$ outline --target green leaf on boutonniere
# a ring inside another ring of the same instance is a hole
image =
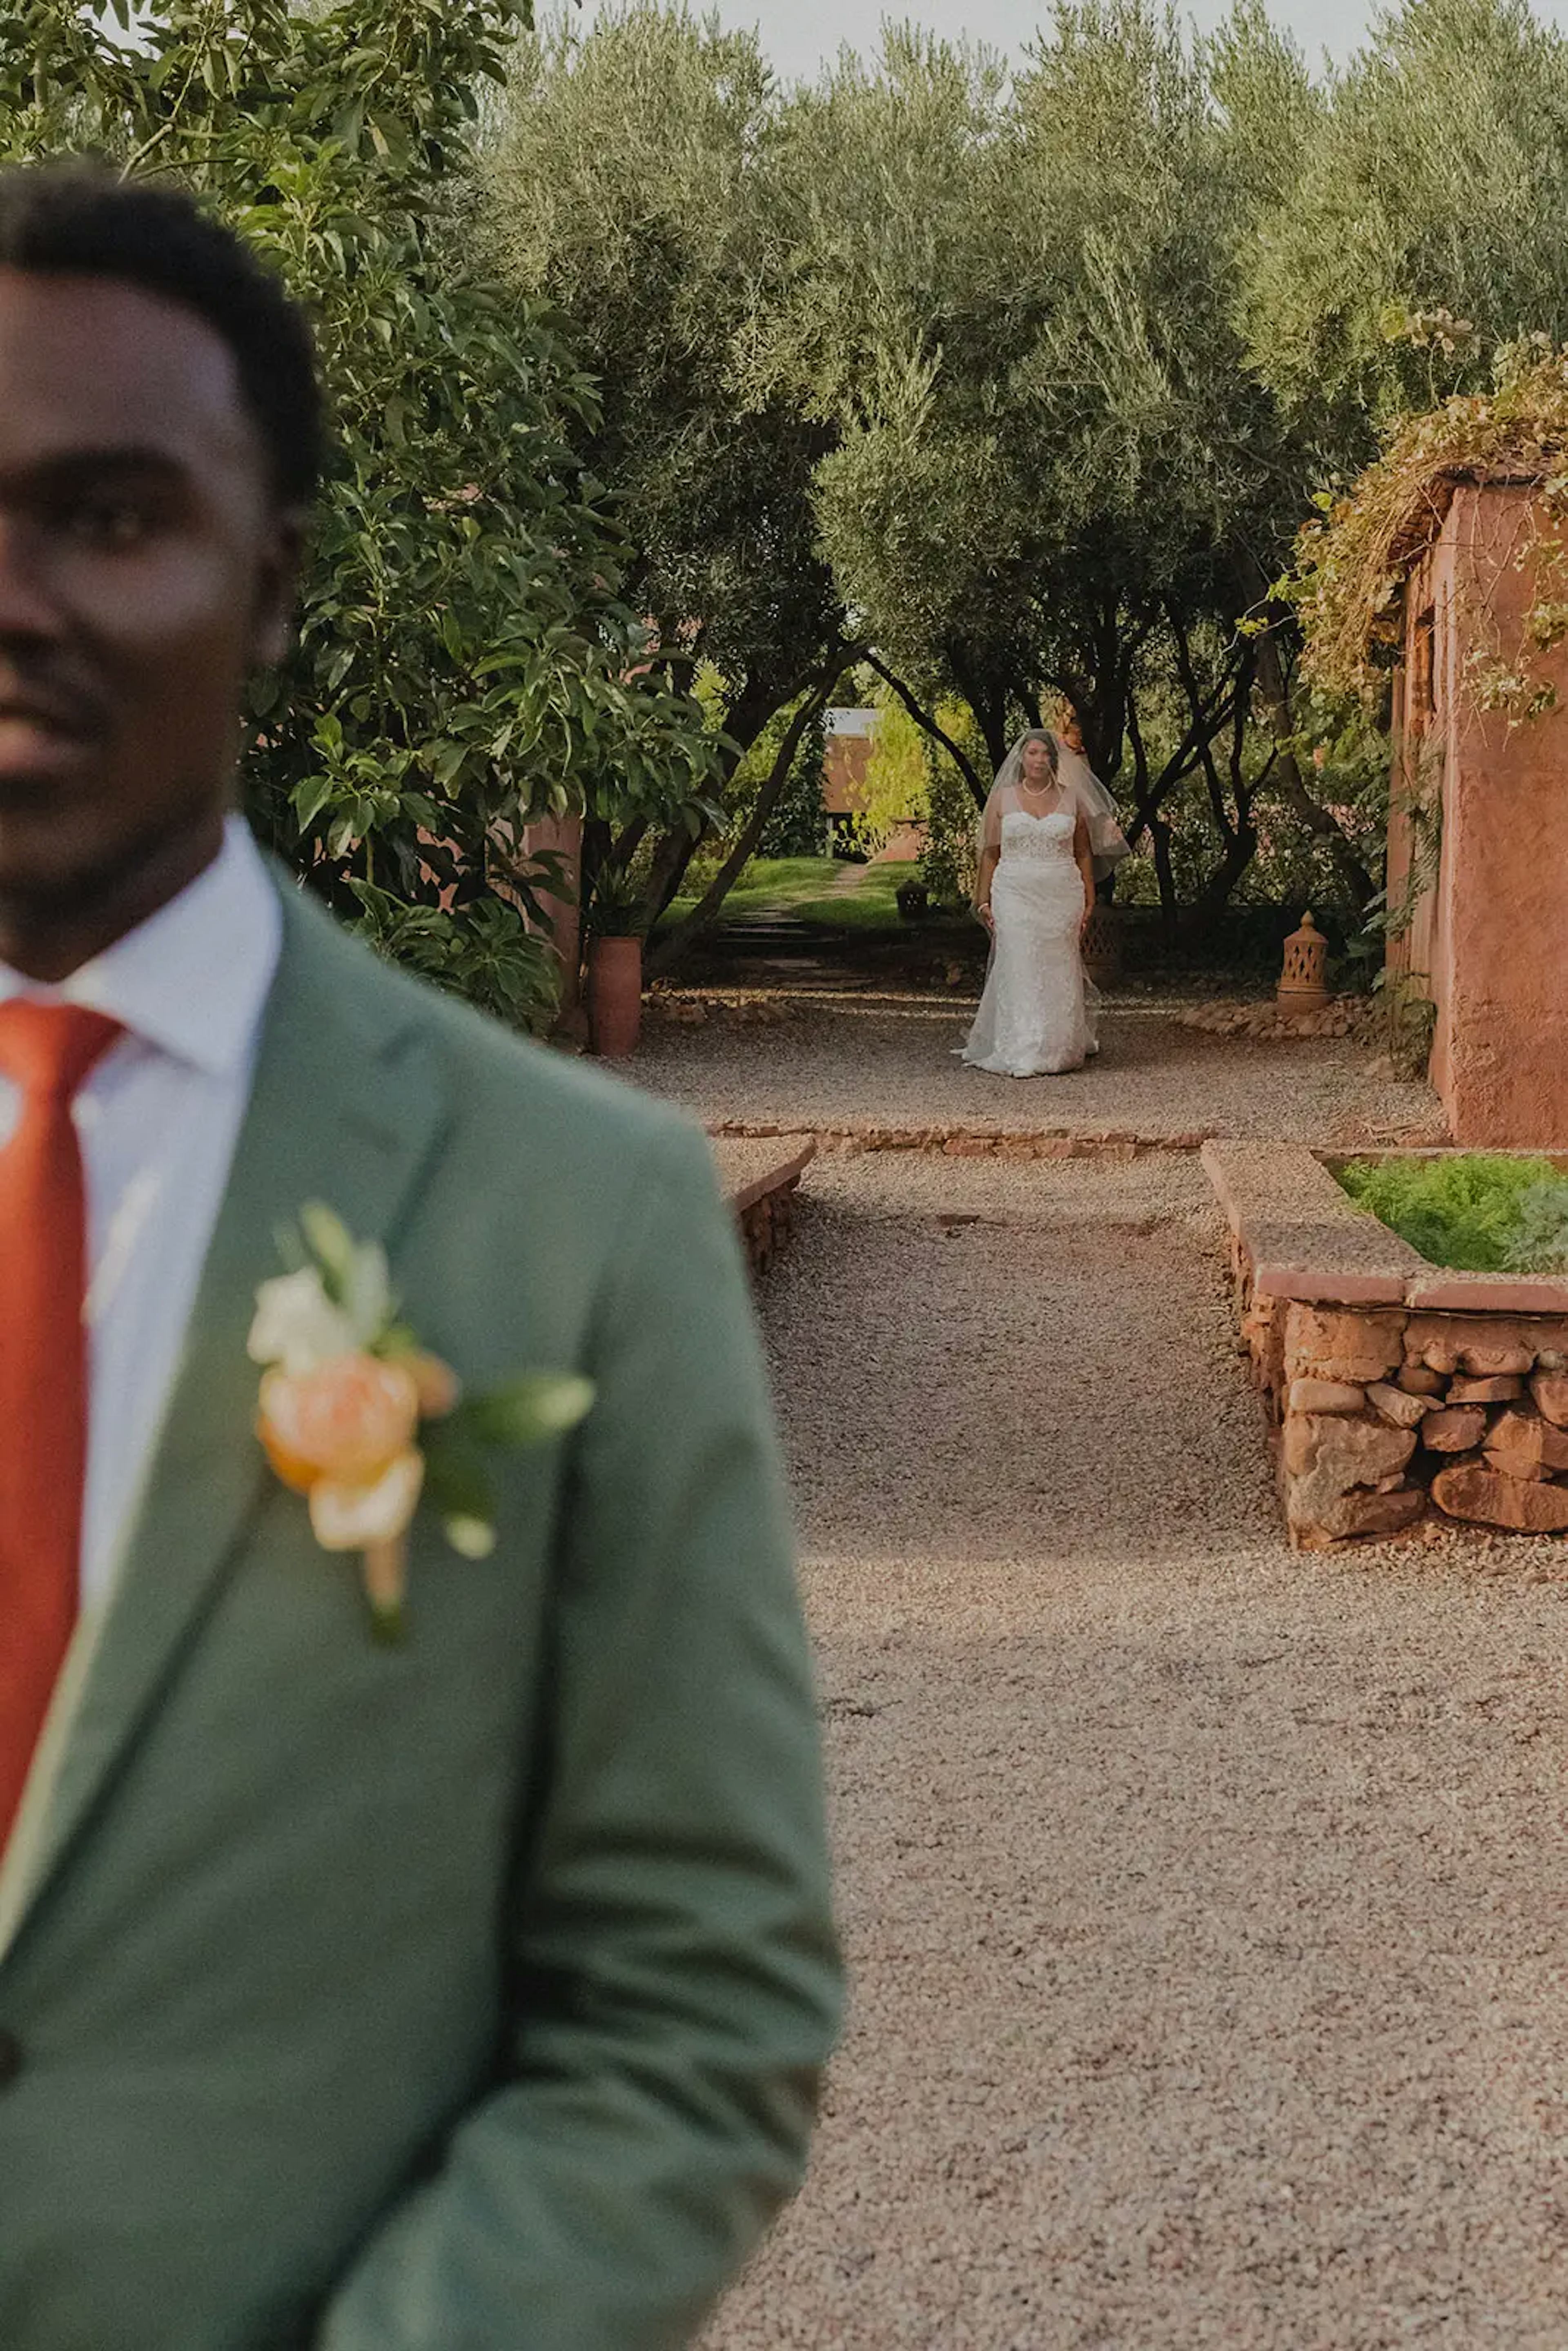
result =
[[[476,1561],[487,1558],[495,1549],[497,1531],[493,1523],[478,1518],[457,1513],[444,1520],[444,1531],[449,1544],[463,1557]]]
[[[309,1249],[319,1262],[335,1302],[341,1302],[342,1291],[351,1275],[356,1251],[354,1241],[343,1221],[331,1208],[320,1202],[306,1202],[299,1213],[299,1222]]]
[[[505,1446],[533,1446],[571,1430],[586,1416],[595,1398],[592,1382],[575,1374],[532,1374],[520,1375],[488,1394],[467,1400],[460,1409],[460,1417],[482,1443]]]
[[[425,1458],[425,1495],[444,1520],[466,1520],[493,1524],[497,1505],[495,1482],[477,1432],[472,1427],[466,1407],[458,1412],[444,1421],[425,1425],[420,1438]]]

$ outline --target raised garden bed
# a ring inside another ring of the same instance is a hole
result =
[[[742,1247],[754,1277],[767,1273],[793,1230],[794,1196],[805,1170],[817,1150],[813,1136],[795,1134],[765,1138],[710,1137],[722,1184],[737,1226]]]
[[[1434,1517],[1537,1534],[1568,1532],[1568,1277],[1462,1272],[1437,1267],[1345,1195],[1333,1172],[1343,1161],[1295,1145],[1210,1141],[1201,1154],[1227,1219],[1242,1339],[1269,1409],[1290,1539],[1303,1549],[1402,1533]]]

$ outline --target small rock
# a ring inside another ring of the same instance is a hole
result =
[[[1447,1515],[1473,1522],[1493,1525],[1522,1532],[1553,1532],[1568,1531],[1568,1488],[1513,1479],[1479,1461],[1452,1464],[1437,1473],[1431,1489],[1433,1499]]]
[[[1509,1410],[1500,1415],[1487,1437],[1486,1458],[1495,1468],[1512,1477],[1533,1479],[1568,1468],[1568,1433],[1528,1410]]]
[[[1531,1383],[1531,1392],[1538,1409],[1551,1422],[1559,1426],[1568,1426],[1568,1374],[1539,1371]]]
[[[1384,1383],[1371,1384],[1366,1391],[1367,1399],[1383,1419],[1401,1428],[1414,1428],[1432,1408],[1430,1399]]]
[[[1468,1451],[1479,1445],[1485,1433],[1487,1415],[1479,1406],[1439,1408],[1429,1413],[1421,1425],[1421,1442],[1429,1450],[1456,1453]]]
[[[1431,1371],[1447,1375],[1459,1371],[1458,1333],[1451,1318],[1418,1314],[1411,1317],[1405,1332],[1404,1353],[1406,1363],[1421,1364]]]
[[[1451,1379],[1448,1390],[1448,1402],[1457,1406],[1512,1402],[1523,1395],[1523,1382],[1516,1375],[1473,1377],[1461,1375]]]
[[[1406,1364],[1396,1375],[1396,1383],[1399,1387],[1413,1395],[1429,1397],[1440,1396],[1447,1384],[1441,1374],[1428,1369],[1425,1365]]]
[[[1291,1374],[1359,1383],[1383,1379],[1398,1366],[1404,1354],[1404,1317],[1387,1313],[1356,1313],[1346,1310],[1319,1309],[1295,1302],[1290,1310],[1287,1330],[1287,1363]]]
[[[1320,1415],[1358,1414],[1363,1410],[1366,1392],[1360,1384],[1304,1377],[1293,1381],[1290,1387],[1287,1409],[1293,1414]]]
[[[1284,1423],[1283,1464],[1291,1479],[1287,1506],[1291,1521],[1326,1525],[1329,1507],[1354,1487],[1371,1487],[1405,1468],[1416,1444],[1414,1432],[1396,1429],[1377,1422],[1331,1416],[1292,1416]]]
[[[1326,1502],[1321,1510],[1310,1518],[1291,1517],[1291,1532],[1297,1548],[1318,1549],[1348,1538],[1384,1536],[1406,1530],[1423,1515],[1427,1497],[1420,1488],[1400,1485],[1383,1491],[1353,1490]]]

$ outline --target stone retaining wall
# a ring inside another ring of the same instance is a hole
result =
[[[1395,1534],[1436,1516],[1528,1533],[1568,1532],[1568,1281],[1458,1275],[1434,1267],[1343,1195],[1325,1164],[1296,1145],[1207,1144],[1203,1158],[1227,1216],[1243,1343],[1270,1410],[1281,1495],[1292,1543],[1305,1549]]]
[[[1209,1138],[1210,1129],[1148,1134],[1120,1129],[998,1129],[970,1125],[892,1126],[866,1123],[812,1128],[812,1140],[819,1150],[831,1153],[903,1152],[1044,1160],[1092,1157],[1123,1161],[1158,1153],[1196,1154]],[[715,1123],[709,1130],[716,1140],[777,1138],[793,1131],[766,1123],[730,1120]]]
[[[809,1135],[790,1134],[768,1139],[709,1136],[722,1182],[739,1232],[742,1247],[754,1277],[768,1272],[793,1229],[795,1196],[805,1170],[816,1152],[815,1140]]]

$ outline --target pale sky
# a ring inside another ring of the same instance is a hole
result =
[[[1032,0],[716,0],[717,13],[727,25],[759,26],[772,64],[788,78],[811,78],[843,42],[865,54],[875,52],[883,19],[909,17],[953,39],[965,33],[1008,55],[1017,52],[1048,15],[1048,7]],[[1270,16],[1291,31],[1314,64],[1324,51],[1341,60],[1352,54],[1364,36],[1375,9],[1364,0],[1271,0]],[[1186,0],[1186,12],[1201,27],[1210,27],[1229,13],[1228,0]],[[1536,0],[1536,12],[1543,20],[1568,26],[1568,0]],[[705,13],[714,0],[693,0],[695,13]],[[595,0],[584,0],[583,14],[591,15]]]

